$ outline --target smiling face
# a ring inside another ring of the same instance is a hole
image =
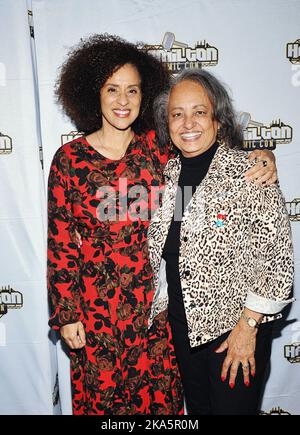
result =
[[[100,91],[100,103],[102,114],[102,122],[104,127],[110,126],[119,130],[125,130],[129,128],[139,115],[142,97],[141,88],[141,78],[136,68],[130,64],[126,64],[119,68],[104,84]]]
[[[213,119],[213,107],[205,89],[199,83],[188,80],[184,80],[173,87],[169,98],[168,111],[168,119],[170,136],[174,144],[182,153],[184,157],[193,157],[201,154],[207,150],[215,143],[217,134],[218,122]]]

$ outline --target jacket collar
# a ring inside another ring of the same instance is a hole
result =
[[[230,150],[226,144],[222,143],[219,146],[213,158],[211,163],[207,174],[205,178],[213,177],[217,177],[220,171],[218,169],[219,164],[228,158],[228,153],[230,153]],[[180,156],[177,156],[173,159],[169,160],[165,168],[164,173],[165,177],[173,182],[177,184],[181,169],[181,165]]]

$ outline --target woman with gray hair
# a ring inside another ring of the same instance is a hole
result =
[[[193,70],[181,73],[168,90],[159,96],[155,104],[155,110],[158,138],[165,144],[170,138],[179,152],[177,157],[169,161],[165,170],[166,186],[161,206],[154,216],[148,230],[148,240],[150,259],[154,272],[155,292],[150,321],[167,308],[178,362],[184,387],[188,414],[254,414],[258,412],[264,378],[271,353],[272,321],[281,316],[280,311],[293,300],[289,298],[293,277],[292,247],[289,222],[279,185],[258,186],[254,183],[247,183],[243,174],[251,165],[243,148],[242,132],[236,121],[232,104],[226,89],[215,77],[204,70]]]

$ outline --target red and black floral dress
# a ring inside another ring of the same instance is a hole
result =
[[[70,352],[73,405],[73,414],[179,414],[183,412],[182,390],[169,327],[165,312],[159,315],[149,330],[148,319],[153,293],[152,271],[149,262],[146,240],[147,230],[152,211],[158,206],[157,197],[151,199],[151,192],[163,186],[163,169],[169,156],[157,147],[152,131],[146,135],[135,136],[128,148],[126,155],[120,160],[116,161],[105,158],[99,153],[82,137],[60,147],[55,154],[51,165],[48,183],[48,287],[51,310],[50,327],[57,329],[66,324],[81,320],[85,327],[87,343],[83,349]],[[77,231],[82,236],[82,246],[78,247],[76,235]]]

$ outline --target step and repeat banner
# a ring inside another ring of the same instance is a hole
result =
[[[58,394],[54,398],[56,379],[56,356],[55,347],[49,339],[48,316],[45,273],[46,219],[46,205],[44,176],[40,159],[40,144],[38,98],[35,75],[34,56],[34,46],[30,33],[27,3],[22,0],[0,2],[0,169],[0,360],[0,414],[51,414],[55,412]]]
[[[56,337],[49,333],[47,326],[46,284],[45,279],[46,245],[46,192],[45,187],[53,154],[60,145],[74,138],[78,134],[54,103],[53,90],[59,67],[65,59],[70,48],[82,38],[92,34],[106,32],[119,35],[132,42],[143,41],[151,46],[155,55],[164,62],[174,74],[186,68],[206,68],[217,75],[229,87],[237,111],[246,112],[249,123],[244,133],[245,146],[249,151],[255,148],[265,148],[273,150],[276,156],[281,187],[285,196],[293,233],[296,266],[294,292],[297,301],[285,310],[283,320],[276,322],[271,363],[261,408],[261,414],[300,414],[300,185],[299,181],[300,165],[300,0],[135,0],[102,0],[24,0],[0,1],[1,35],[0,58],[0,160],[1,176],[0,243],[1,247],[0,284],[0,413],[71,413],[69,361],[59,341],[55,348]]]

